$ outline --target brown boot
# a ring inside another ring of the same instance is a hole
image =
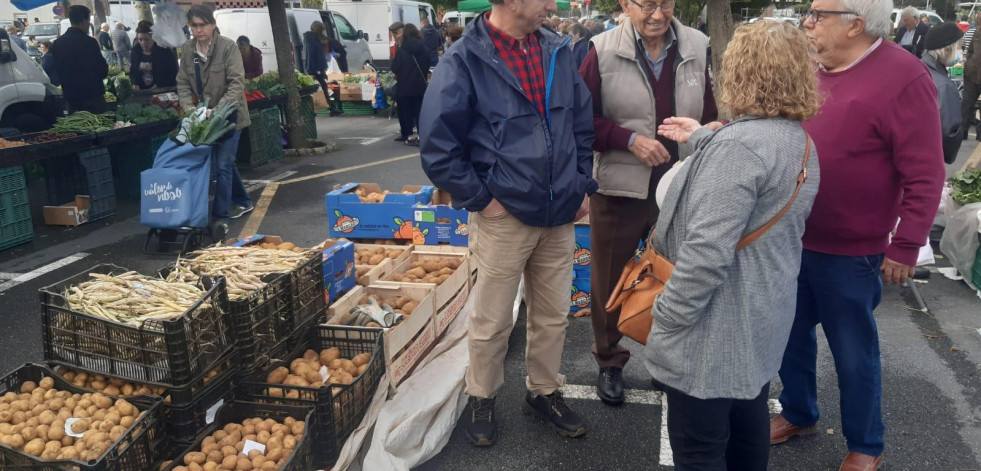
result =
[[[839,468],[839,471],[876,471],[882,463],[882,456],[874,456],[876,457],[854,452],[849,452]]]
[[[799,427],[790,423],[781,415],[779,415],[770,421],[770,441],[771,445],[783,443],[787,441],[794,436],[810,434],[815,432],[817,426],[803,427]]]

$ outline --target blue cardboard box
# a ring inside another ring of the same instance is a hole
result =
[[[469,211],[455,209],[451,206],[452,202],[451,195],[436,188],[431,201],[427,204],[420,204],[415,206],[413,219],[425,235],[425,245],[435,245],[446,244],[463,247],[468,246],[469,230]]]
[[[574,276],[577,278],[582,277],[589,278],[591,269],[591,258],[590,227],[588,218],[583,222],[579,222],[575,223],[575,244],[573,254],[573,262]]]
[[[576,277],[573,281],[570,296],[570,312],[577,314],[582,312],[591,310],[591,297],[590,278],[588,277]],[[589,314],[583,313],[579,316],[584,316]]]
[[[336,238],[358,238],[410,240],[417,244],[424,244],[427,232],[414,222],[414,205],[429,203],[435,190],[433,186],[408,185],[402,188],[402,193],[396,192],[385,194],[383,202],[371,203],[364,202],[362,198],[373,193],[383,194],[379,185],[371,183],[347,183],[328,193],[325,198],[330,236]]]

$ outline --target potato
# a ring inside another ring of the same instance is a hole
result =
[[[305,351],[303,355],[303,359],[308,361],[315,360],[319,360],[319,355],[315,350],[309,349]]]
[[[299,376],[294,375],[290,375],[284,380],[283,384],[289,386],[293,386],[306,387],[310,384],[305,379]]]
[[[326,349],[322,350],[319,357],[321,364],[327,365],[331,362],[329,361],[340,358],[340,352],[339,348],[335,347],[331,347]]]
[[[383,262],[387,259],[384,255],[376,254],[377,255],[372,255],[369,259],[367,264],[370,265],[377,265]]]
[[[285,397],[288,399],[299,399],[299,391],[295,390],[291,390],[286,393]]]
[[[23,450],[24,452],[35,456],[39,456],[44,450],[45,443],[44,439],[36,438],[29,441],[24,445]]]
[[[115,403],[116,411],[122,416],[127,416],[136,417],[139,415],[139,411],[132,405],[124,399],[118,399]],[[104,398],[109,401],[109,405],[106,405],[105,408],[111,407],[111,398]]]
[[[126,429],[130,429],[128,428],[132,427],[135,422],[135,417],[131,416],[122,416],[120,419],[119,425],[125,428]]]
[[[203,471],[218,471],[219,467],[219,462],[207,461],[203,466]]]
[[[92,402],[97,408],[102,409],[107,409],[113,406],[113,402],[112,399],[100,393],[96,393],[92,395]],[[121,399],[117,400],[125,403],[126,400]],[[119,412],[123,415],[123,410]],[[126,415],[131,415],[127,413]]]
[[[283,380],[289,375],[289,371],[286,367],[280,366],[275,369],[267,375],[266,382],[273,384],[282,384]]]
[[[224,457],[220,450],[216,449],[212,449],[211,451],[206,454],[206,459],[208,462],[221,463]],[[202,453],[206,453],[203,450],[202,449]]]
[[[205,454],[201,452],[190,452],[184,455],[183,461],[185,465],[189,465],[192,463],[203,464],[208,460]]]
[[[87,419],[82,419],[74,422],[71,426],[71,431],[77,434],[82,433],[88,431],[91,426],[92,422],[91,420],[86,418]]]
[[[271,450],[267,448],[267,452],[265,456],[269,462],[276,462],[284,456],[284,448],[280,447]]]
[[[343,364],[344,359],[338,358],[337,359],[331,360],[331,362],[327,365],[329,369],[334,370],[341,369]]]
[[[21,393],[30,393],[36,389],[37,388],[37,384],[35,382],[31,381],[26,381],[22,384],[20,389]]]
[[[292,432],[294,436],[302,436],[305,430],[305,423],[301,421],[296,421],[291,427]]]
[[[347,359],[341,361],[343,362],[342,368],[344,371],[352,375],[357,373],[357,366],[350,360],[345,360]]]
[[[289,450],[293,450],[296,446],[297,442],[296,438],[291,435],[288,435],[283,438],[283,445],[284,449]]]
[[[42,388],[46,389],[50,389],[54,388],[54,380],[50,377],[45,376],[39,381],[38,385]]]
[[[226,458],[230,456],[235,457],[238,453],[238,452],[233,445],[225,445],[221,447],[221,451],[222,455]],[[234,467],[234,462],[232,462],[232,466]]]
[[[76,449],[69,447],[65,447],[60,450],[58,455],[56,459],[61,460],[69,460],[78,459],[79,455],[78,451]]]
[[[295,244],[288,242],[287,242],[280,244],[277,248],[280,250],[292,250],[297,247],[296,246]]]

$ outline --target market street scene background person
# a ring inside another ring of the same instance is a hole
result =
[[[132,51],[130,63],[129,75],[134,89],[156,89],[176,87],[176,77],[178,73],[178,63],[176,55],[173,50],[159,46],[153,39],[152,29],[145,23],[137,27],[136,35],[137,47]]]
[[[125,69],[129,63],[130,59],[130,53],[132,48],[132,44],[124,25],[120,22],[115,23],[115,29],[110,33],[115,54],[120,68]]]
[[[193,37],[183,45],[180,52],[181,58],[177,84],[181,107],[186,110],[192,110],[207,103],[209,108],[214,108],[223,102],[230,101],[238,104],[235,132],[215,146],[212,164],[217,166],[217,179],[212,214],[216,220],[234,219],[252,211],[254,207],[246,191],[235,163],[238,145],[243,129],[251,124],[245,96],[245,79],[241,55],[234,41],[215,32],[215,20],[211,9],[205,6],[194,5],[187,12],[187,20]]]
[[[926,34],[930,29],[930,26],[919,21],[919,11],[914,7],[906,7],[901,12],[901,20],[900,25],[896,30],[894,36],[894,41],[904,49],[914,54],[918,57],[922,56],[924,48],[924,41]]]
[[[242,56],[246,80],[255,78],[263,74],[262,59],[261,51],[250,44],[250,39],[246,36],[239,36],[236,41],[238,47]]]
[[[797,313],[779,374],[784,388],[780,396],[782,411],[771,423],[771,443],[777,444],[814,429],[819,420],[816,381],[817,344],[815,326],[821,324],[834,359],[840,393],[842,430],[849,449],[840,470],[876,470],[882,463],[885,427],[882,416],[882,388],[879,337],[874,311],[882,297],[882,282],[900,284],[912,276],[920,248],[926,240],[938,207],[944,175],[937,91],[929,72],[915,57],[885,38],[890,34],[891,0],[814,0],[803,27],[814,52],[824,102],[818,115],[804,125],[818,149],[822,176],[819,192],[807,223],[797,294]]]
[[[592,108],[589,91],[577,73],[569,42],[541,25],[556,8],[555,0],[492,0],[491,12],[476,17],[461,40],[444,55],[425,96],[420,124],[422,167],[432,182],[452,196],[453,206],[471,211],[471,224],[477,223],[475,246],[478,268],[476,309],[469,320],[468,341],[470,363],[466,373],[466,392],[470,397],[462,418],[468,442],[480,446],[494,445],[498,434],[497,394],[504,383],[504,361],[513,324],[512,311],[520,280],[524,276],[528,338],[525,356],[527,370],[525,403],[529,410],[552,425],[562,437],[580,437],[587,431],[583,422],[566,402],[560,389],[566,378],[559,372],[568,321],[574,238],[573,223],[588,213],[587,195],[598,189],[592,175]]]
[[[303,33],[303,62],[306,73],[314,78],[321,86],[325,99],[329,103],[342,103],[338,100],[330,100],[330,92],[326,78],[327,71],[329,68],[329,59],[324,50],[328,47],[329,41],[326,36],[324,26],[322,22],[316,21],[311,25],[311,30]],[[331,115],[342,112],[343,111],[331,108]]]
[[[924,43],[925,51],[921,61],[927,66],[938,92],[938,104],[941,122],[941,131],[944,161],[948,164],[954,163],[962,143],[963,132],[962,127],[961,104],[960,94],[956,86],[950,78],[948,68],[962,61],[962,48],[961,39],[964,34],[953,22],[945,22],[934,27],[927,33]]]
[[[673,179],[666,177],[659,184],[669,186],[659,204],[662,209],[653,238],[654,248],[676,266],[653,308],[654,324],[645,349],[644,364],[667,395],[669,404],[667,424],[676,470],[767,470],[769,450],[769,382],[778,372],[793,320],[804,225],[818,190],[819,167],[816,153],[800,123],[818,112],[817,82],[808,54],[808,44],[802,33],[787,22],[763,20],[738,28],[726,50],[719,75],[720,105],[731,112],[733,120],[715,132],[690,118],[666,118],[658,134],[692,145],[696,152],[683,162]],[[767,228],[757,240],[742,241],[760,228]]]
[[[41,57],[40,61],[42,68],[48,76],[52,84],[56,86],[60,86],[60,81],[55,63],[54,56],[51,52],[54,44],[50,41],[42,41],[38,47]]]
[[[429,17],[424,17],[420,19],[420,25],[425,49],[429,57],[429,62],[432,68],[438,64],[439,58],[439,51],[443,44],[442,36],[430,22]]]
[[[109,32],[109,27],[107,23],[102,23],[100,31],[97,35],[97,39],[102,50],[103,55],[106,61],[111,66],[119,65],[114,50],[111,36]]]
[[[981,92],[981,35],[975,34],[976,28],[968,33],[971,37],[965,53],[966,60],[964,64],[963,89],[961,99],[963,139],[967,139],[969,129],[978,122],[976,118],[977,114],[977,102]],[[981,140],[981,124],[976,131],[976,139]],[[981,25],[981,12],[977,17]]]
[[[27,46],[24,40],[18,34],[17,28],[12,25],[6,26],[6,31],[11,42],[19,47],[23,50],[27,51]]]
[[[396,94],[396,100],[400,131],[397,141],[404,141],[409,145],[419,145],[419,135],[413,135],[414,130],[418,131],[419,116],[422,107],[423,97],[426,92],[430,65],[429,58],[419,31],[413,24],[403,26],[400,42],[391,65],[391,70],[397,79]]]
[[[704,124],[714,121],[718,114],[707,72],[708,38],[697,30],[683,25],[673,17],[674,0],[664,0],[660,3],[622,0],[621,4],[630,19],[615,29],[592,38],[593,47],[587,54],[580,71],[591,93],[596,137],[593,148],[596,153],[593,174],[600,188],[591,199],[590,210],[592,259],[591,266],[591,318],[595,337],[593,351],[598,366],[597,395],[607,404],[618,405],[624,401],[623,369],[630,356],[629,350],[618,344],[623,336],[617,328],[619,313],[608,313],[604,308],[625,264],[633,255],[639,243],[657,222],[659,209],[654,199],[654,191],[662,175],[676,162],[691,153],[689,144],[679,144],[657,134],[657,125],[670,116],[688,117]]]
[[[71,112],[83,110],[98,114],[104,112],[106,108],[104,80],[108,74],[108,66],[95,39],[89,36],[90,20],[90,9],[80,5],[74,5],[69,8],[68,14],[71,27],[54,42],[50,53],[54,55],[55,69],[60,80],[65,99]]]

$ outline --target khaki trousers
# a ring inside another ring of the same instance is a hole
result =
[[[526,388],[535,395],[549,395],[564,384],[565,378],[559,371],[570,307],[570,294],[572,279],[572,252],[574,245],[574,230],[572,224],[549,228],[529,227],[508,214],[487,218],[473,212],[472,216],[478,227],[471,234],[478,263],[476,307],[471,315],[468,334],[470,365],[466,374],[467,394],[481,398],[493,398],[504,383],[504,362],[513,325],[513,307],[522,274],[525,279],[525,297],[527,309]]]

